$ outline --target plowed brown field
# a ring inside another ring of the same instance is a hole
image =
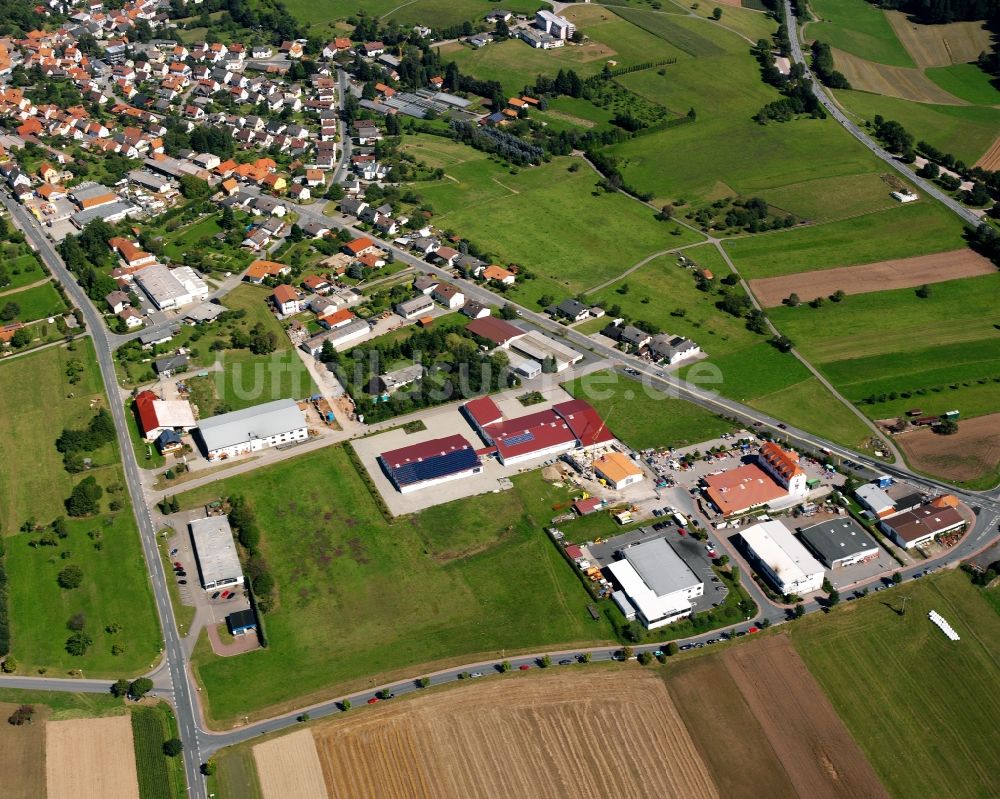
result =
[[[638,671],[583,672],[575,670],[493,679],[399,703],[384,705],[355,717],[316,727],[314,733],[331,799],[461,799],[507,797],[621,796],[690,799],[720,796],[674,705],[664,683],[655,673]]]
[[[327,795],[322,771],[311,731],[303,729],[296,732],[254,746],[253,750],[262,792],[265,799],[325,799]]]
[[[896,440],[906,454],[912,465],[918,469],[948,479],[960,481],[977,479],[994,471],[1000,461],[1000,413],[960,421],[957,434],[949,435],[940,435],[927,428],[917,429],[898,436]]]
[[[138,799],[139,795],[131,721],[128,715],[113,717],[46,722],[46,778],[48,799]]]
[[[953,251],[855,266],[812,271],[750,281],[750,286],[762,306],[769,307],[779,306],[791,293],[796,293],[803,303],[814,298],[828,296],[840,289],[849,295],[912,287],[944,281],[993,273],[997,269],[989,260],[969,249]]]
[[[892,66],[869,61],[849,53],[833,48],[835,67],[844,74],[853,89],[919,102],[949,105],[967,105],[967,102],[950,94],[932,81],[919,69]]]
[[[887,16],[897,37],[919,67],[945,66],[973,62],[983,51],[989,49],[991,38],[983,22],[958,22],[941,25],[927,25],[910,22],[902,11],[887,11]]]
[[[977,161],[975,165],[987,170],[992,171],[1000,169],[1000,135],[991,146],[989,150]]]
[[[17,708],[17,704],[0,703],[0,787],[0,794],[5,799],[36,799],[45,796],[45,719],[49,710],[43,706],[35,706],[36,714],[32,723],[18,728],[5,722]]]
[[[888,795],[871,766],[837,714],[822,689],[811,675],[785,635],[773,635],[732,648],[724,653],[723,661],[760,724],[768,740],[782,763],[798,795],[812,799],[888,799]]]

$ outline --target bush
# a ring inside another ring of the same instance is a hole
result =
[[[163,750],[164,754],[170,757],[175,757],[181,754],[183,750],[183,744],[178,738],[171,738],[163,743]]]
[[[66,651],[71,655],[79,657],[85,655],[87,651],[93,643],[93,639],[85,632],[79,631],[72,634],[67,640],[65,646]]]
[[[63,588],[68,590],[77,588],[81,585],[83,577],[83,573],[81,568],[75,564],[71,564],[60,571],[57,576],[57,583]]]

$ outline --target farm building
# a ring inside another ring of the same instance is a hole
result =
[[[295,401],[291,399],[281,399],[203,420],[197,428],[208,460],[217,460],[230,458],[278,445],[307,440],[308,434],[305,417]]]
[[[895,515],[890,519],[884,519],[879,522],[879,528],[898,545],[906,549],[921,546],[930,542],[938,535],[962,529],[967,522],[955,507],[936,507],[932,505],[925,505],[919,508]]]
[[[364,336],[370,332],[371,328],[366,320],[358,319],[353,319],[350,321],[333,327],[328,331],[313,336],[300,344],[300,349],[316,357],[320,355],[325,341],[330,341],[332,346],[339,347]]]
[[[380,466],[397,491],[404,494],[482,472],[482,464],[473,447],[459,433],[451,436],[431,440],[407,447],[382,453],[378,458]]]
[[[148,441],[155,441],[162,432],[179,430],[187,433],[197,426],[190,403],[184,400],[163,401],[151,391],[146,390],[139,393],[135,398],[134,405],[142,437]]]
[[[787,491],[774,481],[769,474],[755,464],[746,464],[716,475],[709,475],[703,478],[705,494],[714,506],[725,516],[737,515],[747,511],[787,497]]]
[[[752,526],[739,533],[742,547],[751,565],[783,595],[803,595],[820,590],[824,579],[824,568],[780,521],[767,521]]]
[[[868,483],[857,488],[854,493],[861,505],[880,518],[885,518],[892,515],[896,510],[894,501],[884,490],[874,483]]]
[[[432,311],[435,307],[434,302],[429,295],[421,294],[413,298],[400,302],[395,306],[395,310],[398,315],[407,320],[418,318]]]
[[[600,478],[606,481],[609,486],[617,490],[639,482],[645,477],[642,470],[630,457],[618,452],[609,452],[594,461],[594,470]]]
[[[849,517],[838,517],[805,528],[800,530],[800,537],[805,544],[827,567],[835,569],[865,562],[878,557],[879,551],[878,545],[862,527]]]
[[[209,590],[229,586],[243,585],[244,579],[231,528],[227,516],[212,516],[190,521],[189,527],[203,588]]]
[[[484,429],[491,425],[497,424],[503,421],[503,415],[499,408],[491,397],[485,396],[468,401],[462,407],[462,412],[481,436],[485,436]]]
[[[664,538],[657,538],[627,548],[616,553],[620,559],[609,565],[606,570],[613,581],[628,598],[628,602],[635,610],[640,620],[647,629],[657,628],[690,615],[692,609],[691,600],[703,594],[704,584],[670,546]]]
[[[227,627],[231,635],[243,635],[257,628],[257,622],[254,612],[250,609],[243,609],[230,614],[226,618]]]

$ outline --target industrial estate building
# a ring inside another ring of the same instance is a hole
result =
[[[230,458],[278,445],[302,441],[309,438],[305,415],[293,399],[281,399],[203,420],[197,428],[208,460],[216,460]]]
[[[804,595],[821,589],[824,578],[824,568],[780,521],[766,521],[743,530],[740,534],[744,552],[752,566],[783,595]]]
[[[170,269],[160,264],[154,264],[143,269],[135,274],[135,279],[154,305],[160,310],[174,309],[198,301],[205,300],[209,293],[208,286],[193,269],[184,266]]]
[[[840,568],[868,561],[878,557],[879,551],[878,545],[860,525],[848,516],[844,516],[821,522],[800,530],[799,535],[807,547],[829,568]]]
[[[644,477],[642,469],[628,456],[619,452],[609,452],[594,461],[594,469],[599,478],[604,480],[608,485],[616,490],[620,490],[628,486],[642,481]]]
[[[631,615],[628,608],[633,607],[639,619],[647,629],[654,629],[690,615],[692,610],[691,600],[703,594],[704,584],[670,546],[664,538],[658,538],[625,548],[616,554],[621,558],[605,568],[619,589],[612,597],[627,616]]]
[[[405,494],[478,473],[482,470],[482,463],[474,448],[459,434],[453,435],[382,453],[378,458],[379,465],[397,490]]]
[[[936,536],[962,529],[967,522],[956,507],[948,506],[937,506],[930,504],[901,513],[879,522],[879,528],[898,545],[906,549],[922,546],[932,541]]]
[[[202,585],[205,590],[212,590],[221,587],[243,585],[244,577],[227,516],[210,516],[189,522],[190,533],[200,574]]]

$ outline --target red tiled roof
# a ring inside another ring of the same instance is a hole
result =
[[[503,415],[498,407],[492,398],[488,396],[484,396],[470,401],[464,405],[464,409],[469,416],[481,427],[485,427],[489,425],[497,423],[503,420]]]
[[[281,304],[293,301],[298,299],[298,295],[294,288],[286,284],[282,284],[275,287],[273,294],[276,301]]]
[[[575,399],[553,406],[553,410],[565,420],[576,436],[581,446],[587,447],[611,441],[615,438],[605,422],[593,407],[583,400]]]
[[[799,465],[799,457],[797,453],[783,449],[773,442],[768,441],[761,447],[760,456],[767,463],[779,474],[787,480],[793,476],[803,472]]]
[[[714,505],[725,515],[736,513],[765,504],[776,499],[786,496],[787,492],[771,478],[768,474],[755,464],[747,464],[727,471],[720,475],[712,475],[705,477],[706,493]]]
[[[474,320],[466,326],[466,330],[480,337],[500,345],[527,333],[504,320],[492,316]]]
[[[150,391],[146,390],[139,393],[134,400],[134,405],[137,413],[140,426],[142,429],[143,438],[147,437],[149,431],[156,429],[160,426],[155,412],[154,403],[158,398],[155,394]]]

